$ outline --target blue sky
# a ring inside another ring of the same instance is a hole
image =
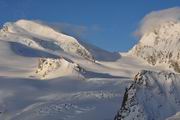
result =
[[[97,46],[107,50],[114,51],[127,51],[137,42],[137,38],[133,37],[133,33],[137,28],[140,21],[145,15],[153,11],[158,10],[165,9],[173,7],[177,7],[180,6],[180,0],[0,0],[0,25],[8,21],[15,21],[19,19],[41,20],[46,22],[59,23],[68,29],[72,29],[78,32],[78,36],[82,39]]]

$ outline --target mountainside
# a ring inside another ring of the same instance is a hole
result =
[[[147,32],[142,35],[140,40],[138,44],[133,47],[129,52],[131,55],[139,57],[147,61],[149,64],[154,65],[160,65],[164,64],[169,68],[171,68],[177,72],[180,72],[180,29],[180,22],[175,20],[168,20],[170,21],[165,21],[153,27],[153,29]]]
[[[0,107],[0,120],[61,120],[73,120],[112,119],[115,113],[118,108],[119,100],[122,100],[122,95],[127,84],[131,82],[130,76],[134,74],[134,72],[140,69],[133,66],[135,65],[143,68],[145,67],[154,69],[144,64],[138,64],[139,60],[135,58],[117,53],[112,53],[76,39],[75,38],[64,34],[43,23],[44,24],[38,22],[26,20],[20,20],[16,22],[6,23],[0,31]],[[105,113],[107,115],[101,115]]]
[[[176,21],[168,21],[164,22],[151,31],[143,35],[139,43],[128,53],[122,53],[110,52],[97,47],[68,35],[60,32],[51,26],[41,22],[26,20],[20,20],[13,22],[6,23],[0,31],[0,116],[0,120],[87,120],[109,120],[114,118],[116,112],[119,108],[119,104],[122,103],[121,108],[117,114],[115,120],[123,119],[128,120],[134,119],[153,120],[153,119],[160,120],[178,118],[180,109],[180,76],[173,71],[179,72],[179,43],[180,23]],[[173,68],[170,73],[170,68]],[[142,72],[137,74],[138,71]],[[134,78],[135,73],[136,77]]]
[[[121,107],[114,120],[132,120],[130,119],[139,120],[164,120],[169,117],[175,114],[180,110],[180,81],[180,75],[175,73],[167,72],[161,71],[163,72],[147,71],[142,71],[136,75],[132,84],[131,83],[127,89],[126,87],[126,89]]]
[[[48,26],[34,21],[24,20],[20,20],[18,21],[14,23],[6,23],[2,29],[0,35],[2,39],[9,39],[11,40],[13,38],[18,39],[20,40],[18,41],[27,46],[29,46],[40,49],[40,48],[43,49],[43,48],[48,49],[54,51],[62,50],[68,53],[75,54],[79,55],[87,59],[93,60],[93,57],[90,52],[79,43],[76,39],[72,37],[61,33]]]

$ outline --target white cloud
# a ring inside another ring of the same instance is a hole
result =
[[[48,24],[50,26],[51,26],[55,29],[61,32],[66,34],[77,38],[81,38],[83,39],[85,38],[92,33],[93,33],[101,31],[101,29],[98,25],[86,26],[82,25],[78,25],[67,23],[50,23],[52,24],[45,23]]]
[[[141,21],[139,27],[135,32],[136,35],[138,36],[142,36],[143,34],[153,30],[156,26],[163,22],[171,20],[179,21],[180,19],[180,7],[173,7],[175,8],[171,8],[163,10],[158,11],[154,11],[146,15]]]
[[[53,23],[54,27],[57,27],[55,28],[62,32],[68,34],[75,36],[79,36],[78,37],[86,35],[88,31],[88,27],[80,25],[76,25],[67,23]]]

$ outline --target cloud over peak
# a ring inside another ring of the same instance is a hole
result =
[[[145,35],[143,34],[151,31],[155,28],[160,24],[164,22],[173,20],[174,21],[179,21],[180,19],[180,7],[173,7],[175,8],[171,8],[158,11],[154,11],[146,15],[140,22],[139,28],[135,31],[135,34],[138,36],[140,36]]]

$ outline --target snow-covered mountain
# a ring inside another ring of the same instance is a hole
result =
[[[173,71],[179,72],[179,44],[180,23],[176,21],[167,21],[162,23],[154,29],[143,35],[139,43],[128,53],[115,53],[107,51],[73,37],[60,32],[49,25],[39,21],[21,20],[17,20],[19,21],[6,23],[0,31],[0,120],[50,120],[108,120],[113,119],[122,102],[121,108],[114,120],[125,119],[131,120],[133,118],[148,120],[155,119],[160,120],[178,118],[180,109],[179,105],[180,103],[179,99],[180,89],[179,75]],[[143,72],[137,74],[138,70]],[[172,68],[172,72],[167,72]],[[135,80],[133,75],[136,75]]]
[[[124,95],[120,110],[118,112],[114,120],[152,120],[179,119],[180,103],[180,88],[179,90],[180,82],[180,74],[176,74],[180,72],[180,24],[179,20],[171,19],[166,20],[162,20],[161,22],[154,23],[149,30],[145,31],[140,37],[140,41],[127,53],[130,55],[142,59],[152,66],[161,68],[162,66],[163,70],[150,70],[144,69],[136,75],[135,74],[134,82],[127,87]]]
[[[180,111],[180,82],[180,75],[174,73],[162,71],[161,72],[147,71],[143,71],[139,72],[134,78],[134,82],[127,87],[125,92],[124,94],[123,101],[121,107],[114,120],[164,120],[169,117],[174,115],[175,113]]]
[[[29,20],[19,20],[16,22],[12,22],[6,23],[0,31],[0,120],[50,120],[48,119],[57,120],[74,120],[110,119],[114,117],[114,113],[117,111],[119,102],[122,98],[121,93],[123,94],[125,88],[131,79],[129,76],[133,75],[136,70],[141,68],[134,68],[134,64],[140,67],[152,68],[148,66],[139,64],[138,63],[139,60],[134,59],[130,56],[122,55],[122,56],[118,53],[112,53],[89,44],[76,39],[68,35],[66,35],[43,23]],[[129,58],[133,61],[128,62]],[[130,66],[124,69],[126,65]],[[101,111],[102,108],[107,111]],[[120,66],[122,62],[124,66]],[[102,116],[105,112],[107,114]]]
[[[40,49],[41,48],[43,48],[51,50],[62,50],[68,53],[75,54],[79,55],[87,59],[93,59],[93,57],[89,51],[84,47],[73,37],[63,34],[44,24],[41,24],[40,22],[25,20],[19,20],[13,23],[11,22],[6,23],[2,29],[1,30],[1,37],[4,37],[4,39],[11,39],[16,38],[14,39],[19,39],[19,42],[23,43],[25,45]]]
[[[168,21],[163,21],[155,26],[150,30],[146,32],[142,35],[140,40],[138,44],[133,47],[129,52],[129,53],[133,55],[141,58],[147,61],[149,64],[154,65],[164,65],[168,67],[169,68],[171,68],[177,72],[180,72],[180,22],[175,20],[166,20]]]

